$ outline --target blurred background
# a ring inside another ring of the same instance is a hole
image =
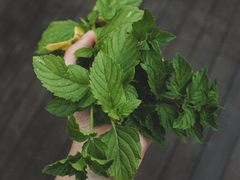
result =
[[[227,110],[218,110],[220,132],[213,132],[205,128],[203,145],[188,137],[188,144],[182,144],[173,134],[166,133],[166,148],[159,147],[152,143],[145,156],[142,164],[134,180],[236,180],[240,179],[240,109],[240,31],[240,0],[143,0],[141,9],[146,7],[151,10],[157,20],[157,24],[160,29],[175,34],[177,38],[162,48],[165,59],[172,59],[177,52],[184,56],[193,67],[195,72],[207,65],[210,79],[217,77],[219,90],[219,104],[225,104]],[[53,176],[42,173],[44,166],[66,157],[71,146],[71,142],[66,131],[66,118],[60,118],[50,114],[44,109],[51,100],[51,95],[40,83],[33,71],[32,62],[32,57],[43,32],[52,21],[71,19],[79,23],[79,17],[85,18],[95,4],[96,0],[43,0],[39,1],[29,0],[0,0],[0,180],[54,180]]]

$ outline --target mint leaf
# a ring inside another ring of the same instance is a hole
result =
[[[79,142],[83,142],[89,138],[90,137],[95,137],[97,134],[97,132],[92,132],[92,133],[84,131],[85,130],[80,129],[79,124],[77,122],[75,117],[73,116],[75,115],[71,115],[70,118],[67,123],[67,131],[69,135],[70,138],[75,141]]]
[[[126,126],[136,128],[139,132],[140,130],[142,135],[147,137],[150,141],[151,140],[155,142],[155,144],[159,145],[163,147],[165,146],[165,138],[164,140],[165,131],[158,121],[158,118],[154,118],[150,115],[151,109],[150,112],[143,112],[145,113],[136,112],[136,111],[129,116],[128,115],[126,122],[125,120],[125,124]],[[140,108],[137,110],[141,109],[143,108]]]
[[[94,114],[94,127],[101,124],[111,124],[111,122],[110,118],[107,113],[103,112],[102,107],[97,105],[92,106],[94,107],[94,112],[93,110]]]
[[[124,127],[116,125],[117,126],[113,126],[111,130],[100,136],[101,140],[108,145],[108,150],[107,159],[114,159],[113,165],[109,168],[109,174],[114,177],[115,180],[129,180],[133,179],[134,175],[136,172],[138,167],[141,151],[141,147],[140,142],[139,135],[136,129],[128,127]]]
[[[149,33],[148,36],[148,42],[151,44],[155,51],[157,51],[158,47],[166,44],[166,42],[168,42],[176,38],[177,37],[172,34],[164,31],[159,30],[159,28],[157,28],[152,31],[154,32]]]
[[[210,88],[210,91],[217,92],[218,92],[217,81],[217,79],[215,78]]]
[[[37,49],[36,53],[41,54],[47,53],[52,52],[44,48],[49,44],[57,43],[67,41],[73,38],[74,36],[74,28],[79,24],[75,22],[70,20],[66,20],[68,21],[55,21],[51,23],[47,29],[48,30],[45,30],[40,41],[38,45],[38,49]]]
[[[166,81],[166,88],[167,88],[166,92],[163,93],[163,96],[170,99],[175,99],[178,95],[175,90],[172,86],[172,84],[168,81]]]
[[[161,99],[166,89],[166,77],[164,72],[160,69],[158,69],[153,66],[145,65],[146,64],[141,64],[141,67],[147,72],[148,76],[148,81],[149,87],[150,87],[152,92],[154,93],[157,98],[157,99]]]
[[[173,63],[169,60],[165,60],[163,61],[164,65],[166,74],[170,75],[174,72]]]
[[[99,12],[100,17],[99,18],[103,20],[110,20],[115,14],[118,9],[125,6],[134,6],[138,7],[141,4],[142,0],[127,0],[129,1],[123,0],[114,1],[108,0],[98,0],[96,4],[97,8],[97,9]]]
[[[81,155],[81,158],[78,158],[76,162],[72,162],[71,164],[73,168],[79,171],[84,171],[84,169],[85,169],[87,164],[83,157]]]
[[[154,140],[157,142],[155,143],[163,147],[165,146],[165,140],[164,136],[166,131],[165,130],[162,126],[161,124],[160,126],[160,121],[158,117],[159,116],[155,114],[157,113],[154,113],[150,114],[148,121],[147,119],[145,120],[146,126],[151,132],[152,136],[157,140]]]
[[[129,85],[124,87],[124,89],[127,102],[128,101],[132,99],[137,99],[138,97],[138,93],[134,86],[130,84]]]
[[[194,104],[199,102],[202,101],[202,90],[208,90],[208,86],[210,82],[210,79],[209,81],[207,73],[207,69],[208,68],[204,67],[193,75],[193,80],[189,85],[186,90],[187,91],[187,95],[189,102]]]
[[[110,56],[116,61],[118,65],[119,63],[121,67],[124,71],[125,72],[129,69],[136,66],[139,62],[138,58],[139,54],[139,52],[137,48],[136,47],[137,43],[133,38],[131,33],[128,33],[132,31],[132,28],[130,23],[126,23],[128,24],[123,25],[120,27],[116,27],[115,30],[108,34],[107,39],[106,37],[103,41],[99,41],[97,44],[101,49],[102,51]]]
[[[94,96],[98,101],[98,103],[102,105],[104,112],[108,113],[112,110],[118,109],[126,100],[126,96],[125,98],[124,93],[122,82],[123,73],[120,67],[111,57],[104,53],[100,52],[99,52],[93,63],[92,67],[90,71],[90,76],[91,80],[90,82],[92,90]]]
[[[184,112],[180,113],[179,117],[175,121],[173,125],[174,128],[184,129],[188,129],[194,125],[195,123],[195,117],[196,119],[194,112],[194,110],[190,107],[186,106],[188,105],[183,105],[183,108]]]
[[[98,40],[99,41],[100,41],[104,38],[107,38],[108,34],[113,31],[117,28],[121,27],[122,25],[129,24],[133,24],[131,23],[138,21],[142,16],[143,14],[144,13],[137,8],[135,7],[125,7],[120,9],[119,9],[114,17],[106,26],[99,28],[96,29],[95,34]]]
[[[145,41],[143,41],[136,46],[137,48],[137,49],[146,51],[150,50],[149,46],[147,42],[148,41],[143,40]]]
[[[99,19],[102,20],[108,20],[112,19],[112,18],[115,14],[116,13],[116,9],[114,5],[113,5],[115,1],[107,0],[98,0],[96,3],[97,9],[99,13]]]
[[[105,160],[107,159],[106,157],[106,153],[108,149],[107,145],[104,143],[98,138],[92,138],[89,143],[87,150],[87,153],[91,155],[93,157],[101,160]],[[83,149],[85,148],[86,144],[87,143],[85,143],[82,148]]]
[[[160,53],[160,50],[156,51],[158,52],[154,51],[152,48],[148,51],[141,51],[141,57],[140,57],[142,62],[147,65],[149,65],[153,67],[153,66],[158,69],[163,70],[161,71],[165,72],[165,68],[163,60],[163,58]]]
[[[78,57],[82,57],[89,58],[92,56],[93,56],[94,52],[94,49],[91,47],[85,47],[81,48],[75,51],[74,55]]]
[[[204,107],[202,108],[204,109],[206,113],[210,113],[210,114],[215,112],[217,109],[222,108],[224,109],[226,107],[222,106],[219,106],[218,101],[217,103],[218,99],[218,96],[216,92],[212,91],[211,90],[208,94],[207,101]]]
[[[89,89],[89,76],[88,71],[84,68],[80,66],[76,65],[72,65],[66,66],[63,59],[61,57],[57,57],[53,55],[46,55],[44,56],[37,56],[33,57],[33,62],[34,70],[37,76],[41,81],[42,82],[44,87],[45,87],[54,94],[54,95],[67,100],[71,100],[73,102],[79,101],[88,91]]]
[[[177,53],[175,57],[174,56],[173,65],[175,71],[172,84],[173,86],[173,87],[179,95],[184,95],[186,92],[186,88],[191,82],[193,74],[193,70],[191,66],[181,55]]]
[[[80,102],[79,100],[78,108],[86,108],[94,103],[96,100],[93,95],[91,91],[89,91],[82,97],[84,98],[81,98]]]
[[[46,110],[52,114],[53,114],[57,116],[62,116],[64,117],[69,116],[74,113],[77,109],[78,105],[77,103],[74,103],[68,100],[66,100],[62,98],[55,98],[54,100],[47,105]]]
[[[195,126],[193,126],[188,129],[186,129],[186,133],[187,132],[189,136],[193,137],[197,142],[202,143],[203,141],[203,127],[197,120],[194,125]]]
[[[170,103],[158,102],[157,105],[156,109],[159,116],[160,122],[164,128],[165,129],[175,134],[175,136],[179,137],[181,141],[185,143],[187,142],[186,137],[186,132],[184,130],[173,128],[173,124],[176,119],[177,119],[179,114],[178,113],[178,108],[176,104]]]
[[[142,100],[135,99],[131,99],[133,100],[130,100],[125,103],[121,106],[120,106],[119,110],[119,114],[124,118],[130,115],[130,113],[131,113],[140,105],[141,101]]]
[[[122,83],[124,88],[129,85],[129,83],[133,80],[135,73],[135,68],[133,67],[129,69],[123,74],[123,78]]]
[[[219,131],[219,128],[217,122],[216,124],[217,119],[217,115],[214,113],[211,114],[208,113],[204,114],[201,118],[200,123],[203,124],[208,125],[206,126],[210,128],[214,131]]]
[[[71,176],[75,175],[77,179],[82,180],[87,180],[86,163],[85,161],[81,161],[82,157],[82,156],[78,151],[74,156],[70,155],[65,159],[61,160],[49,165],[45,166],[45,167],[43,171],[44,173],[51,174],[55,176],[62,176],[60,177],[67,176]]]
[[[134,38],[138,40],[140,42],[146,40],[146,34],[152,30],[152,29],[156,27],[155,21],[156,21],[153,16],[151,12],[150,10],[149,12],[149,10],[145,8],[144,10],[144,14],[141,20],[138,21],[133,23],[132,28],[133,26],[133,34]]]
[[[93,172],[100,175],[100,176],[104,176],[104,177],[108,178],[108,175],[106,171],[107,171],[112,164],[113,162],[113,160],[103,160],[95,158],[88,154],[85,154],[84,152],[83,156],[89,167]]]

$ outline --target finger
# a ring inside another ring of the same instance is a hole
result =
[[[64,56],[65,61],[66,65],[75,64],[76,64],[77,57],[74,54],[74,52],[80,48],[85,47],[90,47],[94,45],[97,41],[96,37],[94,33],[95,32],[91,30],[89,31],[79,40],[68,48],[65,53]]]
[[[152,141],[150,140],[148,140],[148,138],[144,136],[139,132],[141,146],[142,146],[141,152],[141,156],[140,165],[141,163],[143,158],[148,148]]]

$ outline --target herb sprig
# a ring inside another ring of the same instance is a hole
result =
[[[87,17],[86,21],[80,17],[81,24],[70,20],[52,22],[43,35],[36,52],[40,54],[51,53],[51,54],[33,57],[34,71],[45,87],[53,93],[53,100],[47,105],[46,110],[57,116],[69,116],[67,131],[71,139],[78,142],[85,142],[83,146],[82,151],[45,167],[43,172],[54,175],[63,176],[75,176],[77,180],[87,179],[86,167],[88,166],[95,173],[106,177],[113,176],[115,180],[132,180],[139,165],[141,146],[138,131],[157,144],[164,147],[165,143],[164,135],[166,131],[173,132],[182,142],[187,143],[187,136],[193,137],[197,142],[202,143],[204,124],[214,131],[218,131],[216,110],[225,107],[218,104],[217,85],[216,78],[210,87],[206,66],[194,73],[190,64],[178,52],[171,63],[170,59],[164,61],[159,47],[176,38],[173,34],[156,29],[156,22],[151,12],[147,8],[143,11],[136,8],[141,4],[141,0],[121,0],[117,1],[103,0],[98,0],[96,5]],[[82,48],[76,51],[75,55],[79,58],[76,65],[64,65],[63,52],[73,43],[84,35],[88,31],[93,29],[98,40],[94,47]],[[74,117],[73,112],[86,110],[90,105],[91,125],[89,132],[82,130]],[[93,127],[100,124],[112,124],[112,129],[96,139],[97,132],[93,132]],[[103,27],[98,27],[97,24],[104,21],[108,24]]]

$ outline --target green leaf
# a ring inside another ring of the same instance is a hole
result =
[[[92,157],[102,160],[107,160],[106,155],[108,148],[106,144],[102,142],[99,138],[92,138],[89,143],[87,150],[87,153],[91,155]],[[86,144],[87,143],[85,143],[82,148],[83,149],[85,148]]]
[[[97,45],[101,47],[99,48],[105,53],[112,57],[121,67],[124,71],[125,72],[131,68],[136,66],[139,62],[138,58],[139,52],[137,48],[136,47],[137,43],[133,38],[131,33],[128,33],[132,31],[132,28],[130,23],[126,23],[128,24],[123,25],[120,27],[116,27],[115,30],[108,34],[108,37],[104,39],[106,40],[100,41],[99,41]]]
[[[215,78],[210,88],[210,91],[217,92],[218,92],[217,81],[217,79]]]
[[[174,72],[173,63],[169,60],[164,60],[163,63],[164,61],[165,72],[168,74],[172,74]]]
[[[87,164],[83,157],[79,158],[76,162],[72,163],[71,164],[73,168],[79,171],[84,171],[84,169],[85,169]]]
[[[69,175],[68,176],[76,175],[74,176],[80,180],[87,180],[86,163],[85,161],[81,161],[82,157],[82,156],[78,151],[74,156],[70,155],[65,159],[61,160],[49,165],[45,166],[45,167],[43,171],[45,173],[50,174],[54,176],[61,176],[61,177]],[[76,168],[78,169],[75,169]]]
[[[165,140],[164,136],[166,131],[165,130],[161,124],[160,126],[160,121],[158,117],[159,116],[155,114],[157,113],[154,113],[150,114],[148,121],[147,119],[145,120],[146,126],[151,132],[152,136],[157,140],[154,141],[156,141],[155,143],[163,147],[165,146]]]
[[[186,88],[191,82],[193,74],[193,70],[191,66],[181,55],[177,53],[175,57],[174,56],[173,65],[175,71],[172,84],[174,88],[178,94],[183,95],[186,93]]]
[[[116,1],[108,0],[98,0],[96,4],[97,8],[97,9],[99,12],[100,17],[99,18],[103,20],[109,20],[115,15],[116,11],[122,7],[127,6],[134,6],[138,7],[141,4],[142,0],[120,0]]]
[[[193,137],[197,142],[202,143],[203,141],[203,127],[197,120],[194,125],[195,126],[193,126],[188,129],[186,129],[187,132],[189,136]]]
[[[79,142],[83,142],[89,138],[90,137],[95,137],[97,134],[97,132],[92,132],[92,133],[84,131],[85,130],[80,129],[79,124],[77,122],[75,117],[73,116],[75,115],[71,115],[67,123],[67,131],[69,135],[70,138],[75,141]]]
[[[178,119],[176,119],[173,125],[174,128],[184,129],[188,129],[194,125],[195,123],[195,117],[196,119],[194,112],[194,110],[190,107],[186,106],[184,107],[183,105],[183,108],[184,112],[179,115]]]
[[[204,107],[203,105],[203,108],[205,112],[210,114],[214,113],[217,109],[221,108],[225,109],[225,107],[223,106],[219,106],[218,101],[217,103],[218,99],[218,96],[216,92],[212,91],[211,90],[208,94],[207,101],[205,105]]]
[[[135,73],[135,68],[133,67],[129,69],[123,74],[123,81],[122,79],[123,86],[124,88],[129,85],[129,83],[133,80]]]
[[[170,82],[166,81],[166,85],[167,89],[164,93],[163,96],[170,99],[175,99],[178,95],[175,90],[172,86],[172,84]]]
[[[74,55],[78,57],[82,57],[89,58],[92,56],[93,56],[94,52],[94,49],[91,47],[85,47],[81,48],[75,51]]]
[[[93,63],[92,67],[90,71],[91,72],[90,76],[91,80],[90,82],[92,91],[94,96],[98,101],[98,103],[102,105],[104,112],[108,113],[112,111],[110,110],[118,109],[126,100],[122,83],[123,73],[120,67],[111,57],[104,53],[100,52],[99,52]]]
[[[54,100],[47,105],[46,110],[52,114],[53,114],[57,116],[61,116],[65,117],[69,116],[74,113],[77,109],[78,105],[77,103],[74,103],[70,101],[66,100],[62,98],[55,98]]]
[[[107,178],[108,178],[108,176],[107,172],[106,172],[113,163],[113,160],[103,160],[95,158],[88,154],[83,154],[83,156],[89,167],[93,172],[101,176],[103,176]]]
[[[144,127],[140,125],[140,124],[136,118],[131,114],[129,114],[131,115],[127,117],[124,123],[125,125],[126,126],[131,127],[137,129],[137,131],[141,130],[142,128],[146,128],[147,129],[144,125]]]
[[[177,37],[172,34],[164,31],[159,30],[159,28],[157,28],[153,30],[153,32],[148,35],[148,42],[153,45],[154,50],[156,51],[156,46],[158,46],[158,47],[166,44],[166,42],[168,42],[176,38]]]
[[[117,126],[113,126],[111,130],[100,136],[101,140],[108,145],[108,150],[107,159],[114,159],[113,165],[109,168],[109,174],[114,177],[115,180],[129,180],[133,179],[134,175],[137,171],[138,166],[141,152],[141,147],[140,142],[139,135],[136,129],[128,127],[124,127],[116,125]]]
[[[138,8],[134,7],[125,7],[120,9],[119,9],[114,17],[106,26],[99,28],[96,29],[95,34],[98,40],[99,41],[103,39],[103,38],[107,38],[110,32],[114,31],[117,28],[121,28],[122,25],[128,24],[132,24],[132,23],[137,21],[142,17],[143,13],[143,11],[140,11]]]
[[[94,105],[94,112],[93,110],[94,114],[94,127],[101,124],[111,124],[111,121],[107,113],[103,112],[102,107],[97,105]]]
[[[70,20],[66,20],[68,21],[55,21],[51,23],[47,29],[48,30],[45,30],[40,41],[38,45],[38,49],[37,49],[36,53],[41,54],[52,52],[44,48],[50,44],[62,42],[67,41],[73,38],[74,36],[74,28],[79,24],[75,22]]]
[[[161,99],[163,95],[163,94],[166,90],[166,78],[165,74],[161,69],[157,69],[156,67],[143,64],[141,64],[141,67],[147,72],[148,76],[148,81],[149,87],[150,87],[152,92],[154,93],[157,98],[157,99]]]
[[[41,81],[42,82],[44,87],[45,87],[54,94],[54,95],[67,100],[71,100],[73,102],[79,101],[88,91],[89,89],[89,76],[88,71],[84,68],[78,65],[72,65],[66,66],[63,59],[61,57],[57,57],[53,55],[47,55],[43,56],[37,56],[33,57],[33,62],[34,70],[37,76]]]
[[[112,19],[112,16],[113,18],[116,12],[116,9],[113,4],[114,4],[115,1],[107,0],[98,0],[96,3],[97,9],[99,13],[99,19],[102,20],[108,20]]]
[[[150,50],[149,46],[147,42],[148,41],[143,40],[145,41],[143,41],[136,46],[137,48],[137,49],[146,51]]]
[[[86,108],[94,103],[96,100],[93,95],[91,91],[88,91],[86,95],[85,93],[85,96],[79,101],[78,108]]]
[[[202,94],[201,99],[202,99],[198,105],[196,106],[195,107],[196,110],[200,112],[206,103],[207,101],[207,95],[206,91],[202,89]]]
[[[186,90],[187,91],[187,95],[189,102],[194,104],[199,102],[202,101],[202,90],[208,90],[208,86],[210,82],[210,79],[209,81],[207,73],[207,69],[208,68],[204,67],[193,75],[193,80],[189,85]]]
[[[130,113],[131,113],[140,105],[141,101],[142,100],[135,99],[131,99],[133,100],[130,100],[125,103],[121,106],[120,106],[119,110],[119,114],[124,118],[130,115]]]
[[[163,58],[160,53],[160,49],[158,52],[154,51],[152,48],[148,51],[141,51],[141,57],[140,57],[142,62],[147,65],[149,65],[153,67],[154,66],[156,68],[162,70],[165,74],[165,68],[163,60]]]
[[[130,116],[128,116],[127,120],[124,122],[126,126],[135,128],[139,131],[140,130],[143,136],[145,136],[150,140],[154,141],[157,145],[159,145],[163,147],[165,146],[165,138],[164,140],[165,131],[163,127],[160,124],[158,120],[158,118],[154,118],[149,114],[153,111],[152,108],[148,108],[147,106],[145,106],[138,108],[138,111],[134,111]],[[143,107],[146,107],[145,111],[143,108]],[[139,110],[143,110],[142,113],[140,113],[141,111]]]
[[[165,129],[175,134],[175,136],[179,137],[181,141],[185,143],[187,142],[186,137],[186,132],[184,130],[173,128],[173,124],[176,119],[177,119],[179,114],[177,110],[178,110],[178,108],[176,104],[170,103],[159,102],[158,101],[156,110],[159,116],[160,121],[162,125],[164,128]]]
[[[217,121],[217,115],[214,113],[211,114],[208,113],[204,114],[201,118],[200,123],[203,124],[208,125],[206,126],[210,128],[214,131],[219,131],[219,129],[218,125],[216,121]]]
[[[124,87],[124,89],[127,102],[128,101],[132,99],[137,99],[138,97],[138,93],[134,86],[130,84]]]
[[[133,26],[133,34],[134,38],[138,40],[140,42],[146,40],[146,34],[152,30],[152,29],[156,27],[155,21],[156,21],[153,16],[151,12],[150,10],[149,12],[149,10],[145,8],[144,10],[144,14],[141,20],[138,21],[133,23],[132,28]]]

